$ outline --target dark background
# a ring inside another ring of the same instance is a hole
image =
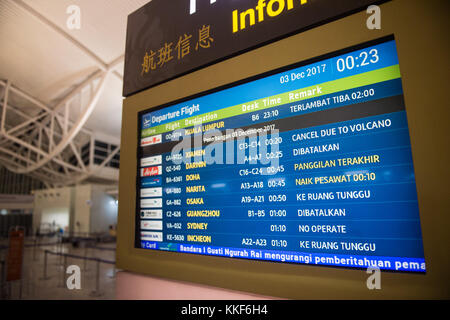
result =
[[[287,5],[281,14],[273,18],[269,17],[265,10],[264,21],[234,33],[232,29],[232,12],[237,9],[239,13],[256,7],[258,0],[218,0],[213,5],[207,0],[197,0],[197,8],[196,13],[189,15],[189,0],[154,0],[128,16],[125,62],[123,96],[127,96],[219,61],[319,25],[365,9],[372,4],[386,1],[364,0],[308,0],[307,4],[300,6],[300,0],[294,0],[294,6],[293,10],[287,10]],[[156,52],[155,59],[158,59],[158,51],[166,43],[172,42],[172,53],[173,59],[162,66],[141,75],[142,63],[146,52]],[[210,26],[210,35],[214,40],[209,48],[195,48],[198,38],[198,31],[203,25]],[[192,35],[190,53],[178,61],[176,46],[180,36]],[[305,46],[315,45],[312,43],[305,43]]]

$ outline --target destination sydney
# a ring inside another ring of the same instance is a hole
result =
[[[387,270],[417,272],[426,271],[410,141],[395,41],[390,40],[343,50],[310,64],[299,64],[238,85],[234,85],[160,108],[143,111],[139,117],[140,139],[138,149],[135,247],[145,249],[205,255],[286,263],[322,265],[356,268],[376,267]]]

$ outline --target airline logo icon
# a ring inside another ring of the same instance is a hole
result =
[[[141,139],[141,147],[148,146],[161,143],[162,141],[162,136],[163,135],[160,134],[156,135],[148,137]]]
[[[161,186],[162,182],[161,178],[159,177],[154,177],[156,178],[151,177],[141,178],[141,187],[142,187]]]
[[[147,221],[141,221],[141,229],[144,230],[162,230],[163,228],[163,226],[162,221],[151,221],[145,220]]]
[[[141,240],[144,241],[159,241],[159,242],[163,241],[163,236],[162,232],[147,232],[143,231],[145,232],[141,232]]]
[[[144,177],[160,175],[162,174],[162,166],[153,166],[155,167],[151,167],[143,168],[141,170],[141,176]]]
[[[160,209],[157,209],[153,210],[142,210],[140,211],[141,217],[141,219],[162,219],[162,210]]]
[[[141,200],[140,204],[141,208],[162,208],[162,198],[153,198],[151,199],[141,199]]]
[[[141,197],[161,197],[162,195],[162,187],[159,187],[155,188],[149,188],[141,189],[140,192]]]
[[[143,167],[159,165],[162,163],[162,155],[157,155],[155,156],[143,158],[141,160],[141,167]]]
[[[144,118],[143,125],[145,127],[149,125],[150,123],[151,125],[151,119]]]

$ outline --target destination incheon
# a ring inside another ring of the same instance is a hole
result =
[[[190,242],[198,242],[211,243],[212,241],[212,240],[211,236],[199,235],[187,235],[187,241]]]

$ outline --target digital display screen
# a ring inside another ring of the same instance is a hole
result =
[[[336,52],[175,102],[139,113],[139,133],[135,248],[278,262],[358,268],[376,267],[383,270],[426,272],[415,179],[396,43],[393,36]]]

